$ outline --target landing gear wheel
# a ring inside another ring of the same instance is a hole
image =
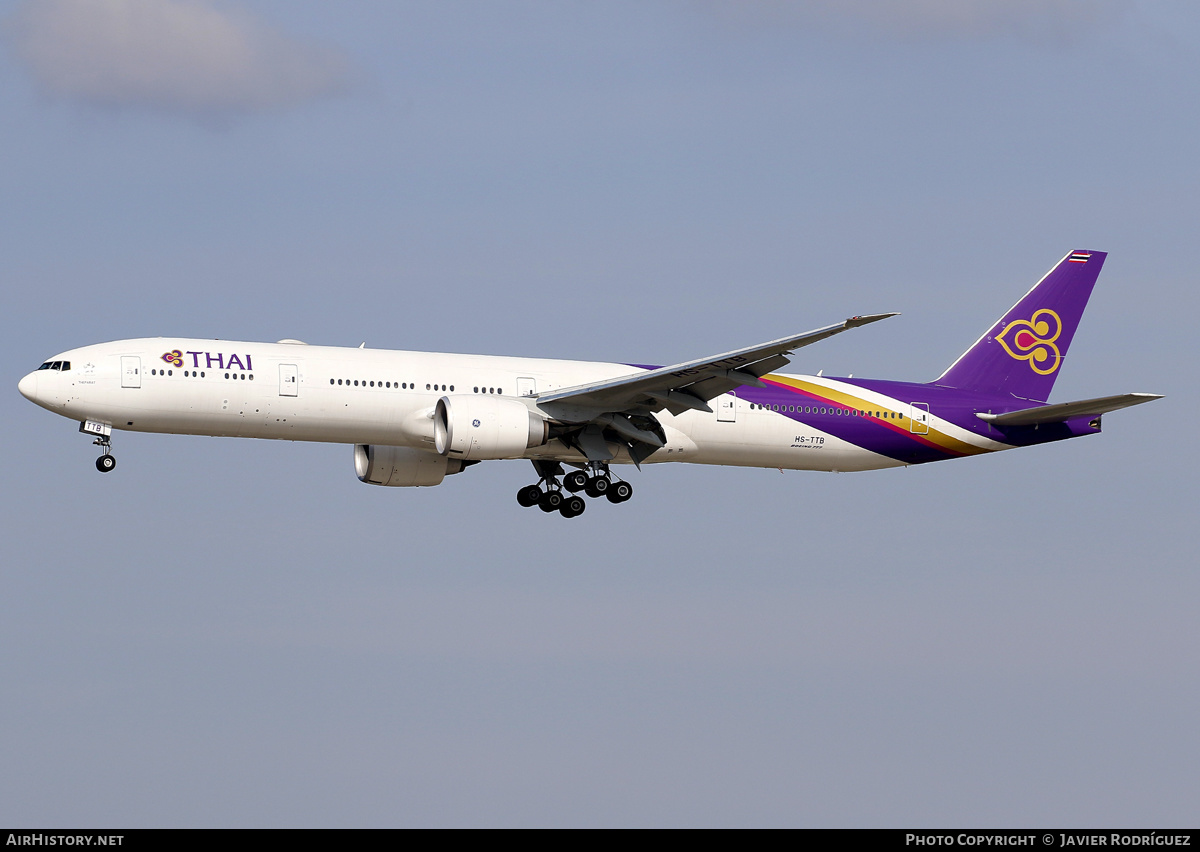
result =
[[[605,495],[611,484],[610,480],[603,476],[596,476],[588,479],[585,490],[588,496],[596,498]]]
[[[115,457],[109,454],[105,454],[96,459],[96,467],[99,472],[104,473],[112,471],[116,465]]]
[[[537,485],[530,485],[520,489],[517,493],[517,502],[523,507],[532,507],[538,504],[543,494],[541,488]]]
[[[548,513],[559,510],[564,500],[562,493],[555,490],[544,492],[538,501],[539,508],[544,512]]]
[[[622,481],[611,483],[611,485],[606,494],[607,499],[614,504],[622,503],[630,499],[633,491],[632,487],[628,482]]]
[[[563,480],[564,487],[570,492],[575,493],[584,489],[588,483],[588,475],[583,471],[573,471],[565,476]]]
[[[580,496],[574,495],[563,500],[559,511],[564,518],[573,518],[583,513],[586,508],[586,503]]]

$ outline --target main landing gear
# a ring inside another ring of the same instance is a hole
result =
[[[578,470],[563,475],[562,465],[557,462],[533,461],[534,467],[540,478],[538,483],[521,488],[517,494],[517,502],[524,507],[538,506],[545,513],[557,511],[565,518],[576,517],[584,512],[587,504],[576,492],[582,491],[592,498],[606,497],[613,504],[626,502],[632,497],[633,489],[627,481],[613,479],[607,464],[600,462],[589,463],[588,471]]]

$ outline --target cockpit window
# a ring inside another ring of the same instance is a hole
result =
[[[52,362],[45,362],[37,369],[42,370],[47,370],[52,369]]]
[[[71,370],[71,362],[67,361],[54,361],[52,362],[44,362],[38,369],[39,371],[43,370],[66,371]]]
[[[71,368],[71,361],[62,361],[60,366],[61,371],[69,371]]]

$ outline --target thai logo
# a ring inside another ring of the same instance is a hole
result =
[[[184,367],[184,356],[191,356],[193,369],[202,367],[200,359],[203,355],[204,361],[203,367],[211,370],[214,366],[218,369],[253,371],[253,367],[251,355],[229,354],[187,350],[183,351],[176,349],[164,353],[161,357],[164,362],[172,364],[176,367]]]
[[[1061,355],[1055,343],[1062,330],[1061,320],[1053,310],[1041,309],[1034,313],[1030,320],[1017,320],[1010,322],[996,338],[1010,356],[1015,359],[1027,361],[1031,369],[1038,374],[1047,375],[1056,371],[1061,363]]]

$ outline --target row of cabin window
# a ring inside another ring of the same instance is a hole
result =
[[[254,374],[238,373],[227,373],[223,374],[225,379],[242,380],[254,380]],[[183,370],[181,375],[185,377],[198,377],[202,378],[206,377],[206,371]],[[151,374],[161,376],[173,376],[173,370],[164,370],[151,368]]]
[[[895,412],[850,410],[845,409],[804,406],[795,406],[765,405],[751,403],[751,409],[762,410],[779,411],[797,413],[829,414],[855,416],[872,416],[883,419],[903,419],[903,415]]]
[[[391,389],[417,389],[416,383],[408,383],[376,381],[340,379],[336,379],[330,378],[330,385],[337,385],[386,388]],[[426,384],[426,390],[439,390],[437,385]],[[446,390],[448,386],[442,385],[440,390]],[[450,385],[448,390],[453,391],[455,386]]]
[[[52,362],[45,362],[37,369],[40,370],[69,371],[71,368],[71,361],[54,361]]]
[[[330,378],[330,385],[365,387],[377,387],[401,389],[416,389],[416,384],[407,382],[397,383],[388,381],[382,382],[362,380],[336,379]],[[452,392],[456,389],[454,385],[440,385],[427,383],[425,387],[426,391],[448,391]],[[503,394],[502,388],[481,388],[477,386],[472,389],[474,393],[482,393]]]

